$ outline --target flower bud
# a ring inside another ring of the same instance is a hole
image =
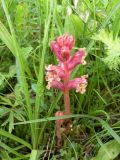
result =
[[[57,42],[60,47],[64,47],[65,46],[69,48],[71,50],[73,48],[75,41],[73,36],[70,36],[66,33],[61,36],[57,38]]]
[[[73,48],[75,40],[74,42],[74,40],[73,36],[69,36],[68,34],[65,34],[57,38],[57,40],[52,42],[51,45],[51,51],[54,52],[54,53],[57,57],[60,62],[64,62],[68,60],[70,56],[71,49]]]

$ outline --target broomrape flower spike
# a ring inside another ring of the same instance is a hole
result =
[[[56,41],[51,42],[51,50],[57,58],[58,62],[58,65],[48,65],[46,68],[46,81],[48,82],[47,89],[54,88],[56,88],[62,91],[64,96],[64,98],[65,112],[59,111],[55,114],[58,116],[64,115],[68,115],[71,114],[70,107],[70,101],[69,92],[71,89],[75,89],[77,93],[78,92],[82,94],[85,93],[87,85],[87,81],[88,75],[84,75],[80,77],[70,80],[70,77],[73,70],[78,64],[85,65],[86,63],[85,59],[86,55],[86,51],[85,48],[79,48],[77,52],[73,55],[70,54],[73,47],[74,47],[75,41],[74,37],[66,33],[56,39]],[[61,141],[60,130],[61,127],[64,122],[65,124],[65,120],[61,120],[61,119],[56,121],[56,129],[60,128],[59,129],[57,132],[57,137],[59,142]],[[59,123],[59,127],[58,125]]]

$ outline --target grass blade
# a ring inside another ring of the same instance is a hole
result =
[[[4,136],[13,140],[22,144],[30,149],[32,148],[30,144],[22,139],[16,136],[5,131],[1,129],[0,130],[0,135]]]
[[[0,142],[0,146],[11,153],[15,154],[15,155],[20,157],[23,158],[25,157],[21,154],[15,151],[15,150],[4,143],[2,142]]]

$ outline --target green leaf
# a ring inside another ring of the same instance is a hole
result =
[[[12,160],[10,156],[8,155],[7,151],[5,151],[1,150],[0,154],[0,158],[2,158],[2,160]]]
[[[1,72],[0,74],[0,87],[4,82],[4,80],[5,78]]]
[[[15,99],[16,97],[15,104],[15,105],[18,104],[21,106],[23,106],[23,102],[22,93],[23,92],[22,87],[20,84],[16,84],[14,89]]]
[[[66,32],[75,36],[75,29],[73,25],[73,21],[72,23],[70,16],[66,16],[65,20],[64,31],[65,32]]]
[[[9,68],[9,71],[8,78],[12,78],[16,73],[16,66],[15,65],[11,65]]]
[[[25,2],[21,3],[19,3],[16,7],[16,11],[15,20],[16,28],[19,29],[23,29],[24,26],[23,26],[25,22],[24,18],[27,14],[28,10],[27,12],[28,8],[27,3]]]
[[[79,36],[79,34],[82,34],[84,29],[84,24],[80,17],[76,16],[78,15],[72,14],[71,16],[71,20],[73,24],[75,31],[76,33],[77,31],[76,36]]]
[[[13,116],[13,111],[11,111],[9,117],[9,133],[11,133],[14,128],[13,121],[14,123],[14,116],[13,118],[14,114]]]
[[[37,157],[38,153],[38,150],[32,150],[30,158],[30,160],[38,160],[38,155]]]
[[[110,141],[102,145],[98,152],[97,156],[91,159],[92,160],[112,160],[116,158],[119,154],[120,152],[120,144],[115,140],[110,140]]]
[[[10,112],[10,111],[11,110],[6,107],[0,107],[0,117],[2,117],[6,114]]]
[[[30,160],[39,160],[39,156],[45,152],[44,150],[32,150],[30,157]]]
[[[29,67],[28,61],[27,58],[29,57],[30,53],[31,52],[33,48],[31,47],[27,47],[25,48],[21,48],[21,54],[23,58],[24,59],[22,59],[24,64],[25,70],[31,79],[32,78],[33,78],[31,71]]]
[[[24,156],[16,151],[12,148],[6,145],[5,143],[1,142],[0,141],[0,146],[6,150],[20,157],[24,158]]]
[[[69,15],[71,16],[66,16],[64,28],[64,32],[66,32],[73,35],[77,38],[79,36],[81,36],[79,35],[83,33],[84,25],[83,21],[76,15],[74,14]]]
[[[27,48],[22,48],[22,52],[21,53],[23,54],[23,58],[26,60],[29,56],[29,55],[33,48],[31,47],[25,47]]]
[[[20,138],[14,135],[9,133],[10,132],[3,131],[5,130],[0,129],[0,135],[4,136],[13,140],[22,144],[31,149],[31,145],[27,142]]]
[[[113,34],[108,32],[104,30],[100,31],[100,33],[95,35],[93,38],[93,39],[103,42],[106,46],[106,57],[103,58],[103,61],[107,64],[110,69],[118,69],[120,64],[120,39],[118,38],[114,39],[113,36]]]
[[[1,101],[0,104],[8,105],[12,107],[13,105],[11,101],[9,101],[11,100],[5,97],[1,96],[0,97]]]
[[[113,26],[112,30],[113,30],[114,39],[117,38],[120,30],[120,12],[116,17],[113,23]]]
[[[0,38],[6,45],[15,56],[15,52],[12,40],[12,38],[10,34],[2,22],[0,20]]]

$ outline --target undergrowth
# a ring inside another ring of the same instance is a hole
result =
[[[17,160],[21,159],[30,160],[46,159],[51,160],[63,159],[64,160],[110,160],[114,159],[119,160],[120,146],[120,102],[119,98],[120,86],[120,76],[119,72],[120,58],[120,42],[119,38],[120,32],[120,0],[92,0],[94,1],[86,0],[82,1],[70,0],[23,0],[0,0],[0,87],[0,122],[1,126],[0,131],[0,158],[4,160]],[[87,61],[86,67],[80,66],[76,67],[71,78],[78,77],[84,74],[88,74],[88,85],[85,94],[82,95],[73,91],[70,92],[71,111],[71,115],[63,116],[62,119],[72,119],[71,131],[67,137],[63,131],[63,143],[60,149],[56,146],[55,120],[60,118],[53,115],[56,111],[64,109],[63,98],[61,92],[57,90],[46,90],[45,67],[49,64],[58,64],[50,49],[50,42],[54,40],[63,33],[67,33],[74,36],[76,42],[72,53],[80,48],[86,48],[87,52],[86,62]]]

